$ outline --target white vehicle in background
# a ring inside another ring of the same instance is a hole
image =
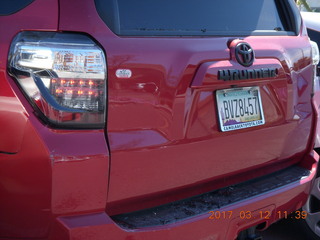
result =
[[[317,103],[318,109],[320,112],[320,75],[319,52],[317,46],[320,46],[320,12],[300,12],[303,18],[306,25],[309,37],[313,46],[313,51],[319,54],[313,54],[313,56],[318,56],[318,59],[315,57],[314,61],[318,61],[317,68],[315,72],[314,89],[314,98]],[[320,239],[320,167],[310,193],[310,196],[305,206],[304,204],[303,210],[308,212],[307,218],[303,224],[307,227],[311,229],[310,235],[308,239]],[[318,153],[320,152],[320,118],[318,115],[318,126],[317,130],[315,147]]]

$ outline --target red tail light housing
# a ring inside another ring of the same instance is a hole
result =
[[[16,80],[26,96],[40,117],[49,124],[56,127],[75,128],[103,128],[105,124],[106,98],[106,62],[104,52],[92,39],[85,35],[66,33],[42,32],[22,32],[16,37],[11,46],[9,58],[9,72]]]

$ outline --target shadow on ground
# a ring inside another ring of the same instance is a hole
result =
[[[274,224],[273,224],[266,230],[261,232],[262,237],[263,235],[263,240],[319,240],[320,238],[317,238],[309,234],[310,233],[308,228],[303,221],[304,220],[288,219],[283,219]]]

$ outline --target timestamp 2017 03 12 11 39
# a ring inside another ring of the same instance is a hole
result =
[[[209,211],[210,217],[209,215],[209,219],[213,220],[226,219],[230,219],[236,217],[238,217],[242,219],[259,219],[257,218],[264,219],[270,219],[272,215],[272,211],[241,211],[236,214],[232,211]],[[276,218],[281,219],[281,218],[290,219],[288,218],[295,219],[306,219],[307,217],[307,211],[298,210],[293,212],[283,211],[279,211],[275,212],[276,216]]]

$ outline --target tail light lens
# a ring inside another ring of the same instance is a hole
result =
[[[9,59],[9,73],[14,76],[20,86],[27,97],[41,117],[47,122],[57,127],[78,128],[100,128],[104,127],[105,121],[106,99],[106,70],[105,57],[103,51],[95,42],[85,35],[65,33],[37,32],[22,32],[15,39],[12,44]]]
[[[312,59],[313,65],[318,65],[319,63],[319,49],[317,43],[313,41],[310,41],[310,42],[312,49]]]
[[[318,73],[318,66],[320,57],[319,56],[319,49],[317,43],[313,41],[310,41],[310,42],[312,49],[312,63],[314,66],[314,76],[313,89],[313,93],[318,92],[320,89],[319,77],[317,73]]]

